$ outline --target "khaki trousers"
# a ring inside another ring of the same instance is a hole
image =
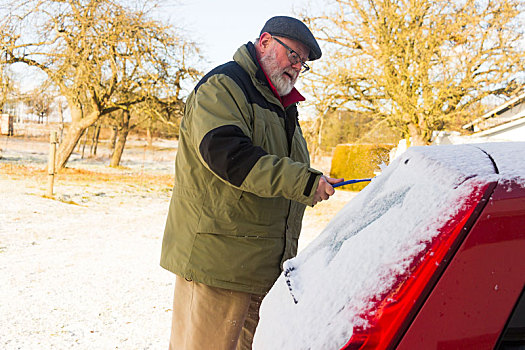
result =
[[[169,350],[250,350],[257,325],[259,321],[259,308],[264,296],[213,287],[193,281],[189,281],[177,276],[176,280],[174,296],[172,326]]]

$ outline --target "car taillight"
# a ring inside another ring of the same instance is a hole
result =
[[[473,189],[463,208],[441,228],[439,233],[422,253],[415,257],[407,273],[399,277],[390,291],[377,298],[371,300],[372,307],[361,314],[361,318],[367,321],[367,327],[354,327],[352,336],[346,345],[341,350],[387,349],[394,345],[395,337],[399,335],[410,322],[409,315],[414,306],[420,304],[428,293],[428,289],[434,284],[429,281],[435,282],[454,252],[462,239],[477,217],[477,215],[471,216],[475,210],[478,214],[482,210],[495,184],[488,184],[481,188],[477,187]]]

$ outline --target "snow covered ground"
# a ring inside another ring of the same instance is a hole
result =
[[[0,349],[166,349],[169,341],[174,276],[159,266],[161,242],[171,191],[136,184],[116,183],[76,183],[64,181],[54,187],[57,200],[44,198],[45,182],[35,182],[34,178],[7,175],[0,170]],[[109,153],[101,148],[97,159],[82,159],[75,153],[67,165],[74,168],[114,173],[126,173],[140,175],[144,173],[172,174],[176,143],[170,142],[157,143],[157,152],[145,149],[143,141],[135,140],[123,155],[122,169],[107,169]],[[48,143],[0,137],[0,164],[24,164],[43,169],[47,161]],[[307,210],[300,245],[301,250],[319,234],[330,219],[356,194],[338,190],[332,199]],[[326,162],[321,168],[326,171]]]

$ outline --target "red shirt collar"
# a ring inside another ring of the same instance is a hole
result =
[[[281,96],[278,94],[276,89],[272,83],[268,76],[262,67],[262,66],[259,61],[259,65],[265,76],[273,93],[279,100],[283,106],[285,108],[293,104],[298,102],[305,101],[305,99],[294,86],[288,95]]]

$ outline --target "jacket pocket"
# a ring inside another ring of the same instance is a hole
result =
[[[211,206],[205,203],[202,208],[198,226],[198,233],[211,233],[235,236],[258,237],[283,237],[285,231],[286,219],[288,211],[288,201],[282,198],[263,198],[244,191],[235,204],[229,203],[227,205]]]
[[[236,213],[236,208],[243,191],[217,182],[208,185],[208,190],[204,199],[201,207],[197,229],[199,233],[234,234],[238,231],[238,213]]]

